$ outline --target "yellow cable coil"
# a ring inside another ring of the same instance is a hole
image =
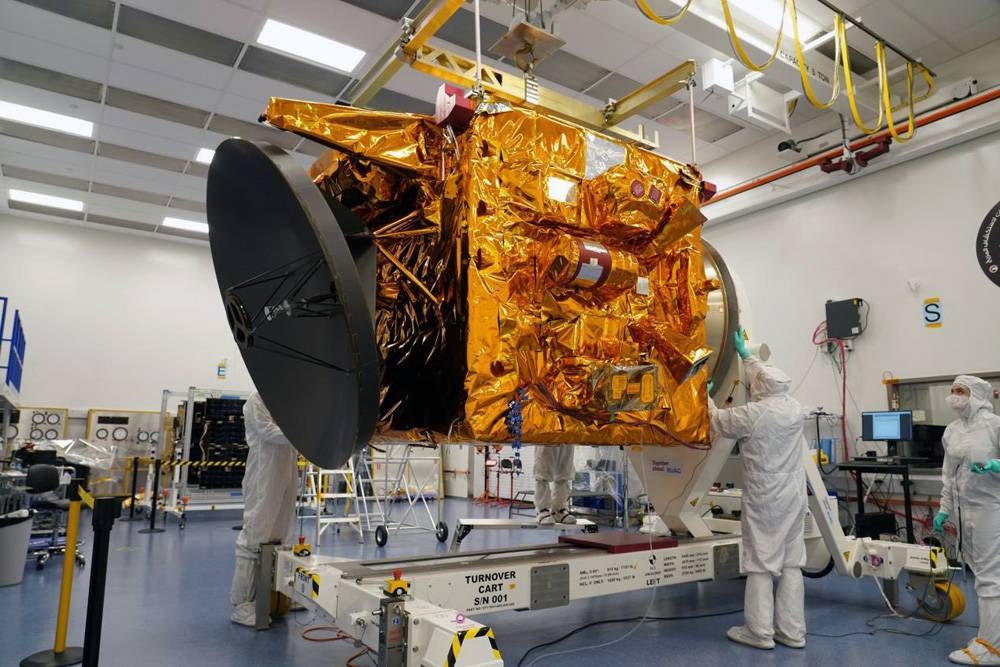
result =
[[[798,28],[797,11],[795,0],[790,0],[790,4],[793,32],[798,65],[804,93],[812,105],[820,109],[828,109],[834,104],[840,93],[839,66],[838,62],[841,45],[840,41],[836,36],[837,24],[842,21],[840,15],[835,15],[835,50],[832,92],[830,99],[826,102],[821,102],[816,98],[815,93],[810,83],[806,69],[804,54]]]
[[[880,86],[882,90],[881,102],[883,106],[890,134],[898,142],[903,143],[911,139],[914,132],[913,67],[912,63],[907,62],[907,70],[908,128],[905,134],[897,132],[892,114],[892,108],[890,90],[886,61],[885,48],[879,41],[876,45],[876,55],[880,80]]]
[[[844,68],[844,82],[853,119],[857,127],[866,135],[873,135],[881,130],[883,122],[887,121],[889,133],[900,143],[907,141],[914,135],[914,104],[929,98],[936,91],[936,84],[926,67],[917,64],[928,90],[918,98],[913,96],[913,77],[914,63],[907,62],[907,101],[892,107],[884,43],[876,42],[876,56],[879,88],[878,117],[874,127],[868,127],[861,117],[853,84],[845,22],[839,13],[834,16],[834,36],[836,47],[831,97],[825,102],[818,100],[809,81],[798,25],[797,8],[794,0],[782,0],[782,14],[775,47],[767,61],[762,64],[755,63],[750,58],[737,34],[728,0],[720,0],[731,43],[736,54],[742,63],[753,71],[762,72],[773,64],[780,52],[786,15],[789,2],[798,68],[804,93],[812,105],[820,109],[828,109],[832,107],[841,92],[840,67]],[[646,0],[635,0],[636,7],[649,19],[661,25],[671,25],[681,20],[691,7],[693,0],[688,0],[678,12],[669,17],[661,16],[652,9]],[[904,133],[897,132],[892,116],[892,112],[904,106],[908,107],[908,130]]]
[[[841,58],[844,74],[844,79],[851,111],[855,124],[864,134],[869,135],[875,134],[881,129],[884,118],[884,105],[878,103],[878,117],[874,128],[866,126],[858,110],[855,89],[853,85],[849,51],[846,35],[846,28],[844,22],[838,15],[835,21],[836,38],[840,41]],[[884,62],[878,64],[879,68],[879,85],[881,90],[884,70]]]
[[[679,21],[685,16],[692,4],[694,0],[688,0],[685,4],[678,12],[671,16],[665,17],[658,14],[651,8],[645,0],[635,0],[636,7],[649,19],[661,25],[671,25]]]
[[[730,38],[731,43],[735,52],[743,64],[748,68],[754,71],[761,72],[765,70],[773,64],[779,53],[783,35],[788,0],[782,0],[782,11],[777,40],[773,52],[765,63],[761,64],[754,63],[749,57],[745,50],[741,41],[737,35],[728,0],[721,0],[722,7]]]

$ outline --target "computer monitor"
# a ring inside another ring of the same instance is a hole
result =
[[[912,411],[883,411],[881,412],[862,412],[862,441],[895,441],[912,439]]]

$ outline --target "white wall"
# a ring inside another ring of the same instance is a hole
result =
[[[982,274],[974,253],[977,231],[987,212],[1000,198],[1000,133],[995,133],[865,177],[828,176],[844,184],[707,228],[705,234],[746,286],[755,325],[751,338],[771,344],[774,363],[784,368],[798,384],[815,353],[809,338],[815,326],[824,319],[825,300],[860,297],[872,304],[868,331],[856,341],[848,366],[849,388],[861,410],[886,409],[886,394],[880,378],[886,369],[903,378],[1000,369],[1000,289]],[[829,359],[821,355],[796,395],[807,406],[821,405],[829,412],[839,411],[838,393]],[[922,299],[934,296],[943,299],[944,327],[928,330],[922,323]],[[860,435],[859,415],[848,402],[850,424],[855,434]],[[922,283],[918,293],[911,292],[905,283],[912,278]]]
[[[21,404],[79,408],[159,409],[162,389],[185,389],[190,386],[248,390],[253,386],[228,329],[207,246],[30,219],[0,216],[0,295],[11,297],[11,305],[21,310],[27,342]],[[216,364],[228,357],[228,378],[216,379]]]

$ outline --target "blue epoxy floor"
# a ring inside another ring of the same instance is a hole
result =
[[[241,666],[341,666],[354,651],[343,643],[317,643],[301,639],[302,629],[324,621],[302,611],[278,622],[270,631],[258,633],[229,623],[228,596],[238,515],[231,513],[193,513],[184,532],[171,520],[165,533],[150,536],[137,533],[144,523],[118,523],[113,529],[101,664],[108,667]],[[844,666],[849,665],[944,665],[948,651],[966,643],[975,634],[976,606],[970,583],[961,583],[970,606],[958,623],[942,627],[933,636],[915,637],[886,633],[835,638],[811,635],[806,649],[799,651],[782,647],[768,653],[738,646],[724,639],[724,629],[741,621],[741,614],[638,624],[634,622],[596,626],[544,651],[534,651],[524,663],[548,667],[687,664]],[[639,592],[575,603],[569,607],[532,612],[506,612],[476,618],[494,627],[507,665],[514,667],[530,647],[557,638],[575,627],[603,619],[640,617],[650,608],[650,616],[691,616],[739,609],[742,604],[742,581],[723,583],[692,584],[658,589],[650,606],[651,592]],[[21,585],[0,589],[0,667],[12,666],[29,653],[51,646],[62,563],[54,560],[40,573],[30,564]],[[886,611],[872,580],[856,581],[831,575],[821,580],[807,580],[807,616],[810,632],[832,635],[870,631],[866,623]],[[341,536],[328,532],[319,552],[352,558],[380,558],[447,550],[429,534],[392,535],[386,549],[378,549],[371,538],[362,546],[346,530]],[[531,531],[476,531],[462,545],[468,550],[544,542],[546,533]],[[69,637],[71,645],[81,643],[89,568],[77,571]],[[506,509],[485,507],[451,499],[445,505],[449,526],[459,516],[506,516]],[[918,633],[936,629],[928,622],[881,618],[878,625]],[[561,651],[604,644],[631,632],[627,639],[612,646],[559,655]],[[83,533],[90,539],[89,515],[85,513]]]

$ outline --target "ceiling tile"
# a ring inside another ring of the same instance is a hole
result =
[[[187,163],[185,160],[181,160],[122,146],[101,142],[98,148],[98,155],[110,159],[134,163],[159,169],[170,171],[182,172]]]
[[[88,222],[117,227],[145,231],[153,231],[154,225],[135,221],[92,213],[88,213],[85,220]]]
[[[263,22],[260,12],[262,7],[248,8],[236,3],[223,0],[154,0],[126,0],[129,6],[181,23],[187,26],[210,32],[241,43],[253,39]]]
[[[197,239],[207,242],[208,238],[207,234],[168,227],[160,226],[156,228],[156,233],[170,236],[174,236],[192,239]]]
[[[412,0],[342,0],[342,1],[354,6],[377,14],[392,20],[399,20],[404,16],[412,3]]]
[[[240,69],[279,81],[281,81],[336,97],[350,80],[348,76],[261,48],[253,46],[249,46],[239,65]]]
[[[61,45],[45,43],[43,48],[39,48],[39,40],[31,36],[13,32],[0,27],[0,55],[18,61],[94,81],[102,81],[106,74],[109,60],[108,51],[99,56]],[[4,25],[17,25],[13,20],[8,24],[4,15],[0,13],[0,22]]]
[[[164,47],[228,66],[234,65],[242,47],[241,43],[214,33],[131,7],[124,4],[120,6],[117,28],[119,33],[157,44]]]
[[[698,139],[708,142],[714,142],[741,131],[741,126],[696,107],[694,116],[695,128],[695,134]],[[686,104],[682,104],[683,108],[660,119],[658,123],[690,135],[690,107]]]
[[[100,103],[102,88],[100,83],[24,63],[14,60],[0,57],[0,78],[58,93]]]
[[[209,112],[116,87],[109,86],[107,90],[106,105],[182,124],[202,128],[208,120]]]
[[[212,109],[223,94],[219,87],[201,85],[192,81],[134,66],[126,61],[118,60],[117,56],[112,62],[107,81],[108,85],[142,94],[173,103],[197,109]],[[214,68],[215,64],[205,63]]]
[[[121,129],[131,133],[138,133],[168,140],[188,146],[213,147],[222,140],[222,138],[199,127],[191,125],[184,125],[150,116],[105,105],[100,125],[102,137],[114,129]],[[127,140],[112,140],[112,142],[146,148],[143,144]],[[185,154],[176,156],[189,158],[194,155]]]
[[[962,48],[963,52],[969,52],[996,40],[1000,37],[1000,13],[978,22],[973,26],[950,37],[948,41]],[[994,68],[997,63],[993,62]]]
[[[445,41],[473,52],[475,51],[475,18],[473,12],[465,9],[460,9],[441,27],[435,35],[436,39]],[[484,53],[509,30],[507,26],[487,18],[481,16],[481,42]]]
[[[7,205],[10,209],[56,216],[57,217],[78,220],[83,220],[85,215],[83,211],[72,211],[58,208],[8,200]]]
[[[197,177],[207,177],[209,167],[210,166],[193,161],[191,161],[188,165],[184,173]]]
[[[213,116],[207,129],[229,137],[239,137],[258,140],[267,141],[291,151],[299,142],[298,136],[288,132],[284,132],[261,124],[254,124],[217,114]]]
[[[93,183],[92,192],[108,196],[121,198],[151,204],[162,206],[166,206],[169,197],[163,195],[127,188],[98,183]]]
[[[1000,13],[1000,3],[995,0],[962,0],[958,2],[943,2],[939,0],[893,0],[893,4],[902,12],[904,12],[925,27],[931,32],[945,38],[973,27],[979,22]],[[893,42],[894,37],[886,36]]]
[[[176,197],[172,197],[169,203],[169,207],[191,211],[205,213],[206,211],[206,204],[202,202]]]
[[[36,170],[19,167],[8,164],[2,164],[0,168],[4,177],[48,184],[69,189],[79,190],[86,192],[89,188],[89,181]]]
[[[535,66],[534,71],[538,76],[562,85],[576,91],[581,91],[593,85],[609,74],[608,70],[565,51],[557,51]]]
[[[107,29],[111,29],[113,22],[115,3],[109,0],[17,0],[23,3],[48,11],[60,14],[69,18]]]
[[[961,55],[961,52],[943,40],[941,40],[921,49],[915,56],[921,59],[922,62],[931,68],[936,68]]]
[[[0,120],[0,134],[25,140],[85,153],[93,153],[95,142],[89,139],[69,135],[44,129],[3,120]]]
[[[888,0],[879,0],[864,8],[861,17],[867,27],[905,51],[914,52],[940,39],[918,22],[908,8],[911,0],[902,3],[907,9],[901,9]],[[852,30],[847,32],[849,43],[855,40],[856,31]],[[947,5],[962,5],[964,1],[958,3],[948,2]]]
[[[555,19],[555,33],[566,42],[565,50],[599,66],[614,70],[641,53],[647,47],[644,43],[637,40],[618,26],[611,26],[595,17],[591,17],[584,11],[571,11],[561,12]]]
[[[586,94],[594,98],[605,102],[610,99],[618,100],[642,85],[640,82],[616,72],[612,73],[587,90]]]
[[[215,90],[225,89],[232,76],[233,70],[231,66],[224,65],[128,36],[118,35],[115,41],[114,60],[134,67],[141,71],[148,71],[197,84]]]
[[[366,106],[372,109],[387,111],[408,112],[429,115],[433,115],[435,108],[434,104],[383,87]]]
[[[877,70],[877,64],[874,59],[853,46],[849,45],[848,53],[852,72],[862,75],[867,75]],[[832,60],[836,57],[836,46],[833,39],[815,48],[816,52],[821,54]]]
[[[59,13],[38,8],[25,3],[6,0],[0,6],[0,26],[16,29],[18,33],[31,37],[34,41],[33,47],[24,53],[29,54],[41,48],[47,48],[50,44],[58,48],[67,47],[74,51],[105,57],[109,55],[113,42],[113,34],[104,26],[99,26],[73,19]],[[78,6],[75,2],[55,0],[49,4],[61,7]],[[15,54],[14,59],[33,61],[28,55],[21,57]]]

